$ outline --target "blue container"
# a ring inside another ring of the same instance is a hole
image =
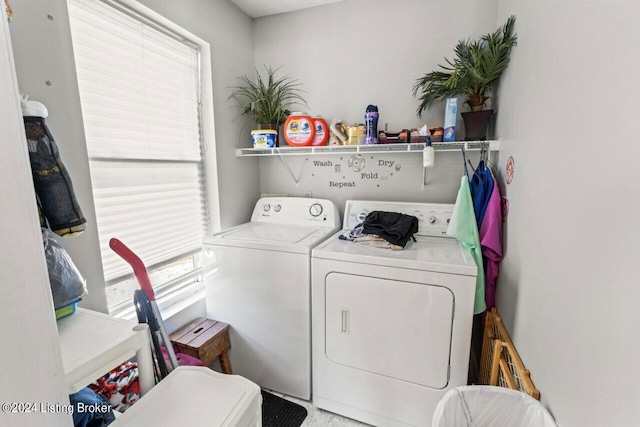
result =
[[[443,142],[450,142],[455,141],[455,132],[457,116],[458,100],[457,98],[446,98],[446,107],[445,114],[444,127]]]
[[[253,148],[272,148],[276,147],[276,144],[278,132],[276,130],[266,129],[260,130],[252,130],[251,132],[253,144]]]

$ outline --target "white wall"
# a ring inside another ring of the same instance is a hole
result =
[[[523,359],[542,394],[542,399],[562,426],[633,426],[640,420],[640,341],[640,310],[636,309],[640,296],[637,271],[640,197],[636,163],[640,150],[637,138],[638,60],[640,5],[631,1],[576,1],[528,2],[500,0],[498,23],[511,14],[517,14],[518,47],[513,51],[512,62],[501,82],[498,133],[501,138],[500,171],[509,155],[515,157],[515,178],[509,186],[500,179],[511,205],[506,230],[506,256],[502,264],[498,292],[498,307]]]
[[[68,405],[69,401],[62,378],[63,371],[53,306],[38,219],[22,120],[6,15],[3,10],[0,15],[0,122],[2,133],[3,152],[0,158],[0,192],[2,199],[0,230],[0,270],[1,274],[0,299],[2,306],[0,313],[0,340],[3,350],[0,354],[0,403],[31,402]],[[0,426],[72,426],[71,416],[64,413],[6,413],[3,409],[0,413]]]
[[[260,159],[260,185],[263,194],[282,194],[301,197],[311,194],[312,197],[328,199],[336,203],[342,215],[345,203],[347,199],[404,201],[442,203],[454,203],[463,172],[463,158],[459,150],[449,152],[437,151],[435,155],[435,167],[427,169],[425,181],[426,187],[422,189],[423,179],[422,152],[398,154],[373,154],[361,155],[365,163],[365,168],[357,172],[348,166],[353,154],[347,154],[320,156],[291,156],[283,158],[293,173],[293,178],[279,157],[264,158]],[[468,157],[475,166],[479,159],[479,152],[468,152]],[[356,185],[339,187],[335,184]],[[497,159],[497,152],[491,159]]]
[[[282,67],[282,72],[300,80],[309,108],[302,110],[328,118],[340,117],[348,123],[362,122],[367,104],[377,105],[380,112],[379,126],[389,122],[389,130],[418,126],[426,121],[432,126],[441,125],[444,115],[444,108],[435,108],[420,119],[416,116],[417,102],[412,95],[412,88],[416,79],[433,70],[446,56],[450,58],[454,46],[460,38],[475,37],[495,29],[497,0],[463,1],[427,0],[345,0],[338,3],[299,11],[255,19],[254,28],[255,66],[261,71],[263,64]]]
[[[419,103],[412,95],[413,82],[452,56],[453,48],[459,39],[478,36],[494,30],[496,25],[497,0],[467,1],[423,0],[346,0],[338,3],[295,12],[256,19],[254,26],[255,65],[260,70],[264,64],[282,68],[281,72],[299,80],[309,107],[302,110],[323,116],[328,122],[337,117],[349,124],[362,122],[367,104],[377,105],[380,111],[379,130],[388,123],[390,132],[424,125],[443,126],[444,106],[441,102],[418,118],[415,112]],[[379,174],[377,179],[364,179],[347,168],[348,156],[305,157],[286,158],[300,185],[290,178],[279,158],[260,159],[260,183],[262,193],[275,193],[300,196],[311,191],[312,196],[333,199],[341,209],[348,198],[441,202],[454,203],[463,170],[460,152],[450,153],[437,152],[435,169],[429,171],[426,191],[422,190],[422,158],[420,154],[366,156],[366,173]],[[313,168],[312,160],[329,161],[342,166],[338,174],[331,168]],[[331,180],[355,182],[356,187],[338,189],[329,186]],[[377,167],[381,161],[395,161],[393,168]],[[463,139],[463,124],[459,117],[458,136]],[[398,163],[403,167],[399,172],[393,169]]]
[[[10,27],[14,43],[14,51],[20,90],[45,104],[49,111],[48,125],[59,146],[61,156],[71,175],[79,202],[88,221],[88,228],[82,235],[68,239],[60,239],[87,281],[89,293],[81,303],[83,307],[106,312],[106,298],[103,288],[103,279],[88,163],[72,49],[66,0],[12,0],[15,18]],[[228,86],[235,84],[235,76],[250,73],[253,68],[252,20],[228,0],[193,0],[178,2],[167,0],[146,0],[142,3],[210,44],[211,54],[212,81],[215,115],[216,153],[207,153],[208,162],[217,161],[218,175],[225,178],[219,181],[220,219],[212,221],[214,225],[218,223],[224,228],[246,221],[250,216],[251,210],[259,195],[257,162],[253,159],[237,159],[233,150],[241,130],[241,123],[234,120],[236,112],[226,100],[229,93]]]

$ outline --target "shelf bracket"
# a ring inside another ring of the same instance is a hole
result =
[[[299,180],[300,176],[296,177],[291,168],[280,151],[281,150],[277,149],[277,152],[281,160],[290,176],[294,182],[295,184],[295,188],[299,188]]]
[[[422,185],[421,189],[423,190],[427,190],[427,169],[431,169],[429,168],[423,167]]]

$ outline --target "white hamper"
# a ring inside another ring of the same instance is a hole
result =
[[[146,394],[122,415],[117,418],[111,425],[116,427],[165,426],[196,427],[258,427],[262,426],[261,413],[261,392],[258,386],[245,378],[235,375],[225,375],[203,367],[182,366],[177,368]]]
[[[432,427],[557,427],[556,423],[548,412],[539,401],[526,394],[519,391],[493,386],[460,386],[447,392],[437,406],[434,413]]]

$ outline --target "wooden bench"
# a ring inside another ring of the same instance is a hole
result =
[[[229,324],[210,319],[202,318],[197,318],[188,324],[180,328],[170,335],[170,340],[179,352],[198,358],[205,366],[209,367],[215,359],[219,357],[222,372],[226,374],[232,374],[231,365],[227,353],[231,346],[228,331]]]

